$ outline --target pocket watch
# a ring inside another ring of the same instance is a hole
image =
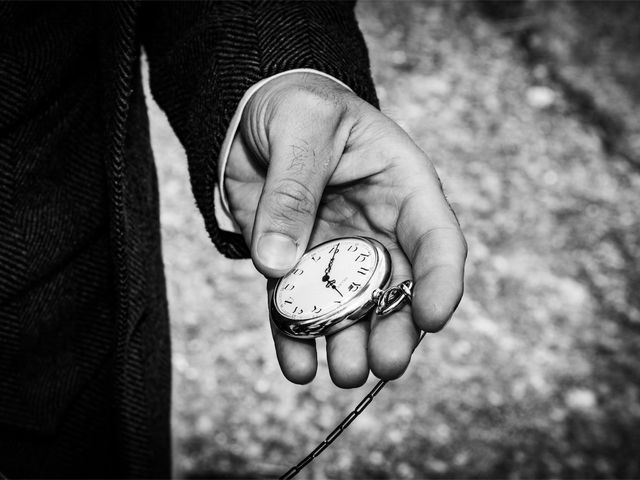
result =
[[[270,315],[273,322],[281,331],[290,336],[300,338],[312,338],[333,334],[359,321],[375,306],[377,315],[386,315],[396,311],[411,300],[413,282],[408,280],[387,289],[392,270],[391,257],[383,244],[373,238],[355,236],[332,239],[313,248],[304,254],[294,268],[276,283],[270,302]]]

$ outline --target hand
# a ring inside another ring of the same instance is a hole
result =
[[[411,278],[415,281],[413,303],[390,316],[380,319],[375,315],[327,338],[327,352],[330,374],[335,384],[344,388],[360,386],[366,381],[370,369],[381,380],[398,378],[407,367],[421,331],[434,332],[440,330],[452,315],[462,296],[464,265],[467,247],[455,216],[444,196],[435,169],[427,157],[400,127],[376,109],[330,79],[311,74],[290,74],[273,80],[260,89],[248,104],[232,147],[227,170],[226,188],[231,211],[251,249],[253,262],[261,273],[272,279],[288,272],[307,249],[331,238],[356,235],[370,236],[382,242],[390,252],[393,264],[392,285]],[[317,369],[315,342],[287,337],[272,327],[276,351],[283,374],[293,383],[307,383],[313,378]],[[267,283],[270,295],[276,281],[272,280]]]

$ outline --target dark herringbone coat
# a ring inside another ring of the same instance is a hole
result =
[[[218,230],[213,210],[213,190],[218,152],[229,121],[243,92],[256,81],[284,70],[302,67],[317,68],[340,78],[366,100],[376,103],[366,51],[350,2],[272,2],[212,1],[173,3],[0,3],[0,471],[8,476],[160,477],[170,473],[169,403],[170,399],[170,348],[159,231],[157,186],[149,139],[146,107],[140,79],[140,50],[144,47],[150,62],[151,89],[187,151],[193,191],[211,239],[224,254],[234,258],[248,255],[241,237]]]

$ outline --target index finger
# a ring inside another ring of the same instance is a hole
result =
[[[464,265],[467,253],[467,245],[455,215],[444,195],[437,173],[424,153],[420,152],[421,161],[416,161],[409,187],[409,192],[401,201],[398,219],[396,226],[396,235],[401,246],[411,263],[414,282],[412,308],[414,321],[419,328],[428,332],[434,332],[443,328],[457,307],[462,297],[464,285]]]

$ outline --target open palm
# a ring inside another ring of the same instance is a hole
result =
[[[260,89],[248,104],[232,146],[226,173],[226,191],[231,212],[251,249],[255,268],[272,280],[287,273],[307,249],[332,238],[357,235],[373,237],[383,243],[391,254],[393,269],[391,285],[412,278],[415,283],[412,305],[382,320],[372,313],[368,319],[327,337],[328,360],[331,377],[338,387],[355,387],[365,382],[370,370],[381,379],[396,379],[407,367],[421,330],[432,332],[441,329],[453,313],[462,295],[466,245],[456,219],[443,194],[438,177],[430,161],[401,128],[377,110],[332,80],[312,74],[291,74],[273,81]],[[314,377],[317,365],[314,340],[293,339],[272,328],[279,362],[286,377],[295,383],[306,383]]]

